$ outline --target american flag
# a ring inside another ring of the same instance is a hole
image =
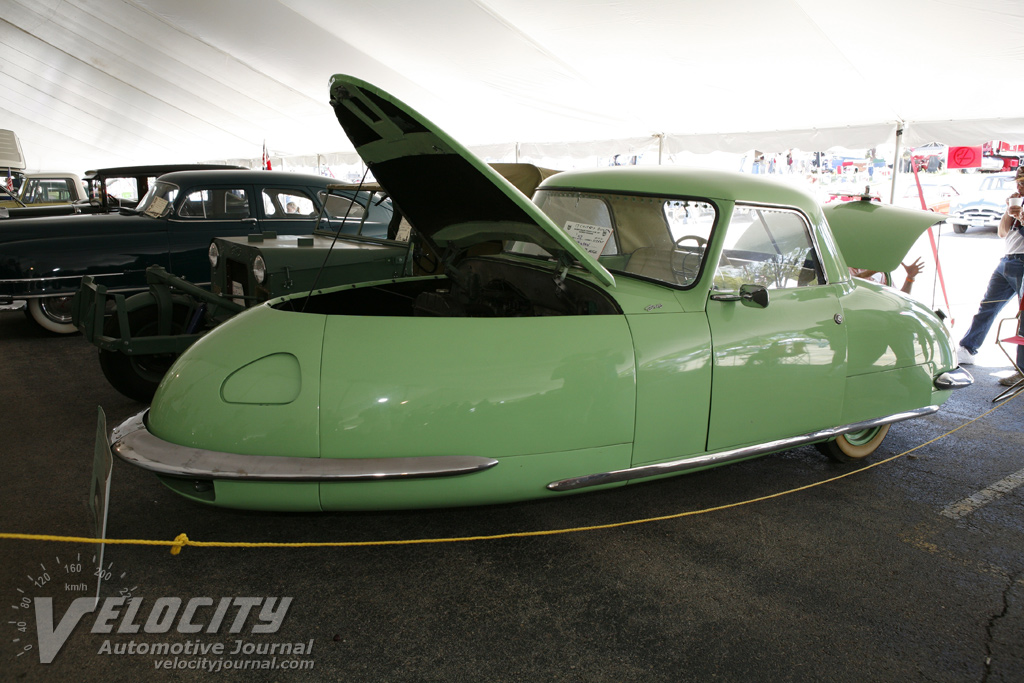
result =
[[[262,165],[265,170],[272,170],[271,163],[266,146],[264,141],[263,148]]]
[[[13,194],[14,190],[13,180],[10,167],[7,170],[7,174],[6,187],[7,191]]]

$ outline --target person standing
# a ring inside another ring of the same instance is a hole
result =
[[[1005,240],[1006,252],[993,272],[981,303],[968,331],[960,341],[958,352],[958,362],[962,365],[973,365],[973,358],[986,337],[995,319],[1006,303],[1021,296],[1024,276],[1024,222],[1019,204],[1011,207],[1008,200],[1008,207],[1001,218],[998,228],[998,235]],[[1017,190],[1009,197],[1018,198],[1024,195],[1024,166],[1018,167],[1015,177]],[[1024,347],[1017,346],[1017,367],[1024,365]],[[1012,384],[1021,377],[1016,374],[1000,380],[1000,384]]]

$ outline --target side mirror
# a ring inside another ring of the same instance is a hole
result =
[[[740,288],[739,297],[745,305],[757,306],[765,309],[769,303],[769,293],[767,289],[761,285],[747,284],[743,284]]]

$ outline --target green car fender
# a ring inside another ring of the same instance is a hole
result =
[[[158,437],[177,444],[224,452],[305,457],[319,457],[319,427],[317,418],[320,387],[321,350],[325,315],[293,315],[262,305],[238,315],[221,325],[222,333],[204,336],[177,359],[154,395],[148,421],[149,430]]]
[[[498,465],[485,471],[444,480],[404,479],[369,482],[321,482],[321,502],[325,509],[363,509],[393,506],[395,499],[410,507],[516,501],[557,494],[541,488],[548,481],[587,474],[595,467],[617,469],[630,466],[635,416],[635,365],[629,328],[621,315],[514,318],[456,318],[331,316],[325,329],[320,415],[323,458],[389,458],[469,455],[497,459]],[[421,353],[409,353],[410,343]]]
[[[948,398],[950,391],[937,388],[932,381],[941,373],[957,367],[957,362],[952,352],[954,346],[943,323],[916,300],[890,287],[863,280],[854,280],[841,300],[849,336],[849,348],[843,422],[852,422],[911,409],[924,405],[939,405]]]
[[[633,442],[635,374],[631,335],[622,315],[516,318],[466,318],[331,316],[325,326],[321,405],[322,457],[409,457],[459,454],[501,458]],[[410,344],[414,344],[421,353],[409,354]]]
[[[537,498],[538,483],[591,473],[594,467],[611,470],[630,466],[635,429],[636,373],[632,336],[625,315],[517,318],[465,318],[330,316],[279,310],[267,304],[240,314],[194,345],[174,364],[154,397],[147,427],[155,436],[175,444],[231,453],[356,459],[467,455],[495,458],[502,465],[475,475],[449,478],[447,487],[417,479],[359,483],[216,481],[218,506],[279,509],[284,498],[289,509],[369,509],[376,499],[391,506],[397,495],[411,507],[443,506],[455,497],[467,504]],[[188,486],[167,476],[161,479],[179,493],[203,501]],[[410,343],[427,354],[409,354]]]

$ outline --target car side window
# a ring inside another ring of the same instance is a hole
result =
[[[250,217],[248,197],[245,189],[215,188],[194,190],[186,196],[179,207],[178,214],[179,218],[192,219],[239,220]]]
[[[721,290],[737,290],[743,284],[757,284],[769,289],[784,289],[824,284],[825,280],[808,224],[803,215],[796,211],[763,207],[737,205],[734,210],[714,280],[714,288]]]
[[[262,192],[264,215],[269,218],[304,218],[316,216],[316,207],[308,194],[294,189],[281,189],[265,188]]]
[[[348,197],[331,194],[326,196],[326,213],[329,218],[338,219],[344,218],[361,220],[364,216],[366,212],[366,208],[361,204]],[[320,192],[320,201],[324,201],[326,193]]]

